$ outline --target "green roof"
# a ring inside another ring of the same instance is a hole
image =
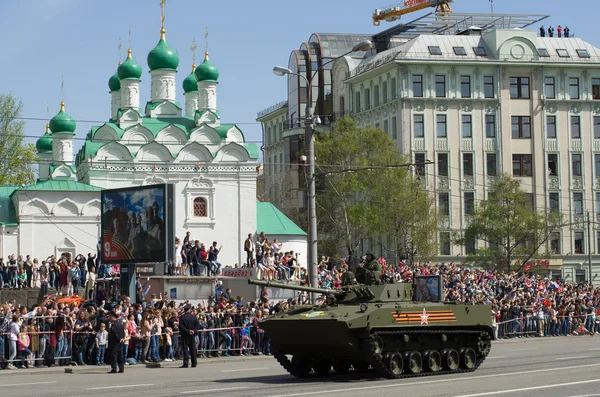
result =
[[[172,101],[164,100],[165,101],[153,102],[147,102],[146,107],[146,109],[150,109],[153,110],[157,108],[160,105],[166,102],[169,103],[173,104],[174,106],[180,110],[182,110],[182,107],[180,103],[176,101]]]
[[[101,190],[101,188],[90,185],[72,180],[48,180],[44,181],[39,181],[35,184],[17,190],[34,191],[67,191],[90,192],[96,192]]]
[[[254,143],[249,143],[251,144],[247,144],[244,146],[248,153],[250,158],[253,159],[258,159],[259,155],[259,151],[258,146]]]
[[[257,202],[257,210],[256,214],[257,220],[257,231],[263,232],[267,235],[307,235],[306,233],[272,204],[268,202]]]
[[[11,198],[11,196],[18,187],[14,186],[0,186],[0,225],[17,225],[18,221],[14,207]]]
[[[142,125],[150,130],[153,134],[156,137],[160,131],[172,124],[173,125],[181,129],[188,134],[195,128],[195,124],[194,119],[187,117],[170,118],[162,117],[158,117],[154,118],[144,117],[142,120]]]

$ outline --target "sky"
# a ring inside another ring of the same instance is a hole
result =
[[[24,105],[22,115],[26,121],[26,135],[33,144],[44,132],[46,121],[58,112],[61,98],[66,102],[66,111],[78,122],[74,144],[75,151],[79,150],[90,127],[107,122],[110,115],[109,77],[116,72],[118,61],[125,59],[128,46],[132,47],[134,59],[143,67],[140,104],[148,102],[150,80],[146,58],[160,38],[160,0],[22,0],[16,1],[0,0],[0,14],[3,38],[0,42],[0,93],[9,93],[21,99]],[[185,103],[181,82],[191,72],[192,54],[189,49],[194,38],[197,42],[197,63],[201,63],[205,46],[205,29],[209,31],[208,46],[211,60],[219,68],[220,74],[217,97],[222,123],[237,123],[244,133],[247,141],[261,144],[261,126],[255,121],[257,112],[286,99],[286,79],[272,74],[274,65],[287,66],[290,52],[309,39],[312,32],[333,33],[375,33],[391,27],[391,23],[384,22],[378,27],[372,26],[372,10],[393,5],[395,0],[305,0],[301,2],[265,0],[250,1],[236,0],[223,1],[167,0],[165,25],[169,45],[180,53],[180,63],[177,78],[178,102]],[[600,47],[600,37],[595,30],[597,1],[579,0],[568,3],[556,0],[493,0],[494,13],[521,13],[551,15],[544,25],[569,25],[572,34]],[[487,13],[491,12],[489,0],[455,0],[452,6],[454,12]],[[405,16],[401,21],[407,22],[433,10],[429,9]],[[123,44],[120,58],[118,47],[120,38]],[[64,77],[64,90],[60,85]]]

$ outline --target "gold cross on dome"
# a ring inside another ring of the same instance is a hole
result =
[[[160,1],[161,13],[161,27],[164,28],[165,14],[165,8],[166,0],[162,0]]]
[[[205,49],[207,53],[208,51],[208,45],[209,41],[208,43],[209,35],[208,26],[206,26],[205,37]]]
[[[196,51],[198,47],[198,46],[195,39],[193,39],[192,44],[190,48],[190,50],[192,53],[193,62],[195,65],[196,61]]]

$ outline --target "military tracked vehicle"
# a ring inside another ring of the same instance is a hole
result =
[[[491,307],[486,305],[465,305],[443,302],[442,276],[416,276],[414,283],[406,283],[345,285],[338,289],[321,289],[267,281],[247,280],[251,284],[266,287],[304,291],[323,295],[322,304],[297,306],[271,315],[261,322],[260,326],[271,340],[271,351],[280,364],[293,376],[304,377],[315,375],[343,374],[353,371],[360,373],[372,370],[382,377],[394,379],[404,377],[469,372],[476,370],[490,352],[493,334]]]

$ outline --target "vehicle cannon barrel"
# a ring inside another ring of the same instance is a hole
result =
[[[339,295],[344,292],[340,290],[330,289],[325,289],[310,287],[301,286],[293,285],[289,285],[281,283],[269,281],[256,280],[248,279],[248,284],[261,286],[293,290],[310,292],[320,294],[328,294]]]

